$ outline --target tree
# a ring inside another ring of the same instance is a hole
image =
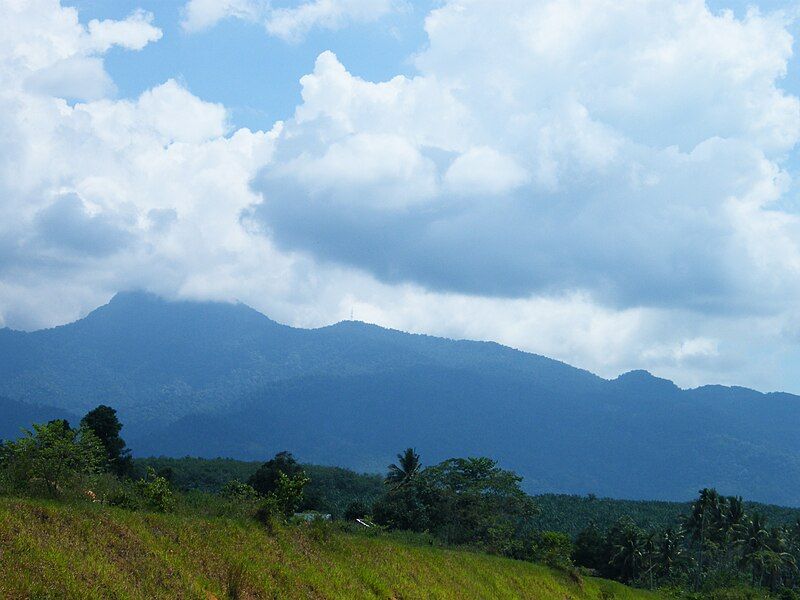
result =
[[[115,409],[105,405],[100,405],[85,415],[81,422],[81,426],[91,429],[100,441],[105,449],[110,471],[120,477],[131,475],[133,466],[130,450],[126,448],[126,442],[119,436],[122,426],[117,417]]]
[[[293,515],[300,505],[303,495],[303,488],[308,484],[309,479],[302,470],[298,473],[290,476],[278,470],[275,488],[267,494],[256,514],[256,518],[263,523],[267,523],[274,517],[282,517],[287,519]]]
[[[605,551],[605,541],[601,532],[593,520],[588,526],[579,533],[576,539],[573,554],[573,559],[575,564],[598,571],[603,567],[607,561],[607,557]]]
[[[448,543],[461,544],[476,544],[499,553],[514,556],[521,556],[522,542],[529,537],[530,520],[539,511],[534,502],[520,487],[521,478],[513,472],[501,469],[494,460],[484,457],[450,459],[425,470],[419,478],[424,483],[430,508],[429,517],[432,529]]]
[[[277,491],[281,480],[281,473],[291,479],[301,475],[306,476],[302,467],[288,451],[283,451],[276,454],[275,457],[266,462],[249,478],[248,483],[251,486],[259,493],[266,496]]]
[[[621,519],[609,533],[609,539],[612,545],[613,552],[610,563],[616,568],[618,578],[624,582],[634,581],[639,577],[646,558],[645,535],[630,519]]]
[[[350,503],[347,507],[344,514],[344,519],[347,521],[353,521],[364,518],[370,511],[369,507],[362,501],[357,500]]]
[[[47,495],[55,496],[61,494],[67,487],[101,471],[105,460],[105,451],[100,441],[91,429],[84,427],[72,429],[67,421],[60,419],[44,424],[34,424],[31,430],[26,430],[19,440],[4,443],[0,461],[2,467],[12,484],[34,492],[42,488]]]
[[[704,565],[704,555],[708,549],[709,543],[714,537],[714,526],[720,524],[720,496],[715,489],[704,488],[700,490],[698,499],[692,505],[692,511],[684,523],[685,530],[690,533],[691,539],[697,547],[698,555],[695,577],[695,589],[697,590],[701,587]]]
[[[412,481],[421,472],[421,466],[420,457],[413,448],[407,448],[404,452],[397,455],[398,463],[389,465],[388,469],[388,473],[385,480],[387,484],[397,487],[406,485]]]
[[[764,519],[759,513],[755,513],[745,524],[742,535],[738,542],[741,549],[742,557],[741,561],[743,566],[749,566],[751,570],[751,582],[755,584],[758,578],[760,581],[761,559],[762,553],[769,550],[769,534],[766,528],[766,524]]]
[[[169,483],[165,478],[158,476],[153,467],[148,467],[146,477],[138,481],[136,485],[139,492],[147,507],[153,510],[161,512],[169,512],[173,510],[175,506],[175,500],[174,495]]]
[[[656,553],[657,551],[657,563],[661,576],[668,578],[672,576],[677,566],[681,563],[683,556],[683,550],[681,544],[681,537],[680,533],[672,528],[667,528],[661,534],[658,539]]]

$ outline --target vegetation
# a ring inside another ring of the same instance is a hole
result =
[[[161,587],[183,597],[244,597],[360,594],[363,586],[377,596],[459,597],[460,587],[494,597],[643,598],[648,596],[585,577],[597,575],[666,596],[690,599],[800,598],[800,518],[788,509],[765,507],[784,520],[771,527],[764,516],[737,497],[726,497],[706,488],[692,504],[616,502],[589,497],[552,496],[530,497],[521,487],[522,478],[486,457],[452,458],[427,467],[413,448],[402,451],[383,479],[340,469],[300,465],[287,450],[260,464],[224,460],[152,459],[133,461],[120,434],[122,427],[113,408],[103,405],[89,412],[74,429],[63,418],[35,425],[18,440],[0,444],[0,494],[9,497],[0,502],[0,562],[14,560],[24,568],[0,585],[0,594],[11,597],[36,596],[49,585],[56,597],[75,596],[82,577],[111,587],[91,586],[91,593],[114,589],[117,597],[168,597]],[[473,562],[478,579],[460,582],[470,571],[448,572],[457,548],[462,564]],[[309,566],[318,559],[341,578],[334,581],[315,579]],[[89,556],[75,574],[65,574],[75,557],[71,553]],[[403,554],[406,565],[376,561],[380,555]],[[427,561],[444,561],[449,567],[420,574]],[[263,556],[253,558],[264,547],[281,561],[268,567]],[[561,531],[540,526],[545,519],[565,525]],[[16,513],[37,515],[20,528]],[[571,534],[590,513],[600,517]],[[93,541],[101,545],[96,552],[85,546]],[[299,573],[285,571],[291,564]]]
[[[681,517],[691,510],[691,502],[640,501],[599,498],[593,495],[542,494],[533,496],[541,511],[532,520],[537,529],[567,532],[573,539],[591,524],[605,530],[611,527],[622,517],[627,517],[643,530],[659,530],[680,525]],[[759,513],[774,525],[791,525],[800,518],[800,508],[791,508],[744,501],[744,507],[747,514]]]
[[[677,527],[644,530],[625,516],[604,532],[592,523],[577,536],[573,557],[577,565],[589,568],[595,573],[627,583],[649,588],[662,587],[698,592],[715,593],[722,589],[758,590],[762,593],[778,594],[782,598],[800,598],[800,579],[798,571],[800,556],[800,519],[790,526],[768,526],[765,518],[757,513],[748,515],[742,498],[721,496],[714,489],[703,489]]]
[[[174,489],[196,496],[219,493],[230,481],[247,482],[260,467],[262,463],[238,461],[230,459],[172,458],[161,457],[134,459],[134,473],[137,478],[144,477],[148,467],[169,479]],[[360,504],[370,507],[384,492],[383,478],[377,475],[361,474],[342,468],[303,464],[302,468],[311,481],[305,486],[301,508],[331,515],[334,519],[343,518],[348,508],[353,504]]]
[[[195,516],[130,511],[93,504],[70,504],[0,497],[0,573],[0,597],[10,600],[32,598],[206,599],[241,598],[416,598],[445,599],[480,598],[548,600],[644,600],[656,596],[609,581],[584,577],[525,562],[417,543],[391,535],[351,532],[340,526],[321,524],[278,525],[269,531],[254,521],[225,518],[200,519]]]
[[[116,416],[116,410],[108,406],[101,405],[86,414],[81,421],[81,427],[91,430],[101,443],[105,451],[109,470],[119,476],[126,476],[132,473],[132,460],[130,450],[126,448],[126,443],[120,436],[122,425]]]

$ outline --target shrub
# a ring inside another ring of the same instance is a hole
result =
[[[169,483],[165,478],[158,476],[152,468],[148,468],[147,477],[138,481],[136,485],[141,496],[146,506],[151,509],[161,512],[171,512],[175,507],[175,500],[174,495]]]
[[[105,450],[95,434],[89,428],[72,429],[66,420],[55,420],[45,424],[36,424],[18,440],[4,443],[0,455],[0,469],[3,473],[4,486],[15,491],[37,495],[58,496],[84,489],[90,476],[100,473],[106,461]]]
[[[252,502],[257,501],[260,497],[259,493],[250,485],[236,480],[231,480],[224,485],[219,492],[221,496],[233,500],[245,502]]]
[[[562,569],[568,569],[573,566],[571,558],[573,547],[570,537],[565,533],[549,531],[537,532],[533,537],[531,548],[531,559],[549,566]]]
[[[369,512],[369,507],[364,502],[358,501],[354,501],[349,504],[346,509],[344,515],[345,520],[352,521],[365,517]]]

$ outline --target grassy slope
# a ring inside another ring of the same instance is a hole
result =
[[[226,598],[231,585],[239,583],[239,598],[529,598],[538,600],[599,599],[639,600],[655,597],[608,581],[586,578],[578,584],[567,575],[540,566],[480,554],[404,544],[389,538],[337,533],[324,541],[307,529],[288,528],[269,533],[254,523],[222,519],[206,520],[182,516],[135,513],[88,505],[72,506],[0,498],[0,598]]]

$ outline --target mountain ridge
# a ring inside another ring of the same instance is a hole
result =
[[[310,330],[279,324],[246,305],[165,300],[143,293],[126,293],[72,324],[35,332],[0,331],[0,395],[14,402],[49,406],[52,411],[78,415],[101,403],[115,406],[126,426],[124,434],[137,454],[220,456],[258,460],[287,448],[306,461],[380,472],[401,448],[415,445],[429,463],[464,454],[490,455],[525,478],[526,488],[533,492],[595,493],[606,496],[684,500],[706,485],[766,502],[800,505],[800,439],[793,424],[800,422],[800,396],[715,385],[686,389],[639,369],[608,380],[563,362],[489,342],[447,339],[348,321]],[[29,425],[4,419],[2,432]]]

